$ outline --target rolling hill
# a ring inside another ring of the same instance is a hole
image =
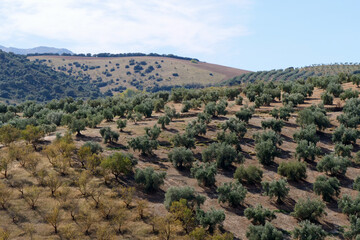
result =
[[[52,70],[51,68],[45,65],[30,61],[24,56],[11,53],[7,53],[0,51],[0,101],[19,102],[27,100],[44,101],[55,99],[63,98],[68,96],[76,98],[78,97],[85,98],[93,97],[94,98],[101,96],[99,90],[95,85],[91,84],[89,79],[85,78],[75,78],[66,74]]]
[[[27,56],[31,61],[43,63],[57,71],[66,73],[73,76],[82,78],[85,76],[91,78],[93,83],[97,85],[103,93],[110,95],[117,92],[121,92],[129,88],[135,88],[139,90],[145,90],[150,92],[154,92],[162,90],[169,90],[173,87],[177,86],[192,87],[198,87],[211,86],[244,73],[248,73],[249,71],[201,62],[195,59],[189,60],[186,58],[177,58],[161,56],[101,57],[69,56],[39,55],[41,56]]]

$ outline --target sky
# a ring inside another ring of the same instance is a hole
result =
[[[0,0],[0,45],[7,47],[28,48],[43,46],[66,48],[76,53],[98,53],[102,52],[119,53],[135,52],[169,54],[196,58],[206,62],[254,71],[306,66],[316,64],[360,62],[360,33],[359,29],[360,19],[360,1],[353,0],[205,0],[56,0]]]

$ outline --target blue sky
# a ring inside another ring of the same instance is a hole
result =
[[[360,62],[360,34],[358,26],[360,22],[360,1],[350,0],[304,0],[300,1],[292,0],[181,0],[54,0],[0,0],[0,45],[27,48],[41,45],[67,48],[77,53],[95,53],[104,52],[119,53],[124,52],[167,53],[198,58],[203,61],[250,70],[266,70],[290,67],[298,67],[315,64],[342,62]]]

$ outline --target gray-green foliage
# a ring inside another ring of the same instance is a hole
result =
[[[270,182],[262,182],[262,187],[264,191],[264,195],[271,197],[269,198],[275,197],[277,198],[277,202],[279,203],[283,202],[283,200],[288,194],[290,190],[290,188],[286,185],[288,185],[287,181],[284,179],[280,179],[278,180],[274,180]]]
[[[338,179],[333,177],[329,178],[325,176],[322,175],[317,177],[315,182],[313,185],[313,189],[316,195],[322,195],[323,200],[326,201],[330,201],[334,196],[338,196],[340,193],[340,183]]]
[[[161,132],[161,129],[155,124],[152,128],[148,127],[145,127],[145,131],[147,136],[152,140],[156,140],[159,136]]]
[[[326,115],[326,111],[323,106],[324,105],[311,105],[313,106],[304,109],[299,112],[296,121],[300,126],[304,128],[306,126],[311,124],[315,124],[319,130],[322,130],[327,128],[330,126],[330,122],[327,116]]]
[[[283,176],[287,178],[288,180],[297,181],[304,179],[307,177],[306,170],[306,164],[301,162],[296,161],[293,161],[289,162],[281,162],[278,168],[278,174]]]
[[[282,120],[270,119],[269,120],[265,120],[261,122],[261,125],[263,129],[270,129],[278,133],[280,133],[283,126],[284,126],[284,122]]]
[[[356,216],[350,216],[350,229],[344,233],[344,237],[347,239],[354,239],[358,240],[360,235],[360,218]]]
[[[319,141],[319,138],[316,133],[316,126],[315,124],[311,124],[304,127],[305,128],[300,128],[300,130],[294,133],[293,137],[295,141],[299,143],[302,140],[306,140],[315,144]]]
[[[305,221],[300,222],[299,226],[295,228],[292,234],[295,239],[302,240],[324,240],[327,235],[327,233],[323,230],[321,226],[315,224],[310,222],[309,220],[305,220]]]
[[[243,183],[247,183],[252,184],[260,183],[262,179],[263,173],[263,172],[261,169],[254,165],[251,165],[247,167],[245,167],[242,165],[236,169],[236,170],[234,174],[234,178]]]
[[[345,214],[349,216],[353,215],[359,217],[360,215],[360,195],[357,195],[354,199],[350,196],[346,194],[344,194],[338,201],[338,206],[342,211]]]
[[[194,160],[193,152],[189,149],[187,149],[184,147],[176,147],[178,148],[173,148],[171,152],[168,153],[168,157],[175,167],[179,168],[184,167],[190,167],[192,164]]]
[[[327,174],[344,176],[346,172],[351,163],[349,159],[345,157],[336,156],[333,154],[329,154],[327,155],[326,155],[318,162],[317,167],[318,171],[324,172]]]
[[[135,182],[139,184],[143,185],[146,191],[149,192],[157,191],[162,184],[164,183],[164,179],[166,175],[166,172],[155,172],[153,168],[152,167],[148,167],[144,169],[136,169],[135,174]]]
[[[206,212],[199,208],[199,209],[196,210],[196,218],[200,225],[202,225],[202,227],[207,228],[210,233],[213,233],[216,228],[217,225],[221,225],[225,219],[225,214],[223,210],[217,210],[213,208]]]
[[[266,221],[270,221],[276,218],[276,216],[273,211],[263,207],[261,204],[257,204],[256,207],[248,207],[244,212],[245,217],[253,223],[251,224],[258,225],[265,225]]]
[[[316,146],[316,143],[310,142],[306,140],[300,140],[297,145],[295,154],[298,160],[304,159],[305,161],[310,160],[314,161],[316,156],[320,155],[321,153],[321,152],[320,148]]]
[[[247,192],[246,188],[238,181],[234,182],[224,183],[216,189],[219,195],[218,197],[218,201],[222,203],[228,202],[231,206],[235,207],[241,205],[243,202],[246,196]]]
[[[195,162],[195,163],[191,169],[190,168],[191,174],[192,176],[196,178],[199,184],[202,184],[206,186],[211,186],[215,184],[215,178],[217,171],[216,164],[214,163],[203,163]]]
[[[204,196],[200,195],[195,192],[194,188],[187,186],[183,187],[171,187],[166,191],[164,204],[167,209],[169,209],[173,201],[180,201],[178,200],[183,199],[187,200],[187,202],[190,208],[192,208],[196,206],[199,206],[204,203],[205,199],[206,199]]]
[[[130,140],[128,142],[129,147],[133,149],[134,151],[137,150],[141,151],[142,154],[146,155],[153,154],[153,150],[158,148],[158,142],[159,141],[155,140],[150,139],[147,135],[145,136],[140,136],[133,138]]]
[[[246,233],[246,236],[248,240],[280,240],[284,239],[283,237],[283,233],[275,228],[272,224],[267,222],[265,225],[260,225],[254,226],[256,225],[250,225]]]
[[[333,104],[333,100],[334,98],[332,94],[326,91],[321,95],[321,98],[323,102],[324,105],[331,105]]]
[[[346,145],[351,144],[355,144],[357,139],[359,138],[359,131],[353,128],[347,128],[343,125],[341,124],[340,126],[336,128],[332,135],[332,141],[336,143],[342,143]]]
[[[188,149],[195,148],[195,141],[194,136],[187,134],[189,133],[185,133],[183,134],[178,134],[174,135],[174,136],[171,140],[173,143],[175,147],[182,147],[182,146]]]
[[[320,200],[306,198],[308,199],[301,199],[297,201],[294,208],[294,212],[291,213],[291,215],[298,219],[303,220],[315,221],[319,218],[325,215],[326,215],[325,208],[325,204]]]
[[[124,131],[122,130],[126,127],[127,123],[127,120],[122,120],[120,119],[116,121],[117,125],[117,128],[121,130],[119,131]]]
[[[235,115],[238,119],[247,123],[248,123],[254,113],[254,108],[252,107],[245,106],[241,108],[240,111],[236,112]]]
[[[119,133],[118,133],[114,131],[112,131],[110,127],[104,127],[100,129],[100,133],[103,139],[104,139],[104,143],[109,143],[107,142],[112,143],[118,141],[119,137]]]
[[[233,162],[237,161],[240,157],[242,160],[242,155],[237,153],[235,149],[232,146],[225,143],[213,143],[207,148],[203,150],[202,155],[202,159],[204,162],[208,162],[212,160],[216,160],[217,167],[226,168],[230,167],[232,163]]]

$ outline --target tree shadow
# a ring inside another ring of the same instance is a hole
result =
[[[291,138],[285,135],[281,134],[281,137],[287,142],[294,143],[294,142],[293,138]]]
[[[226,211],[234,213],[239,216],[244,216],[244,212],[247,207],[249,207],[249,205],[245,204],[237,206],[238,207],[233,207],[227,204],[221,204],[221,205]]]
[[[162,130],[173,133],[178,133],[179,131],[177,129],[171,128],[165,128]]]
[[[123,150],[129,149],[126,147],[128,146],[125,146],[121,144],[114,142],[110,143],[108,143],[107,146],[107,148],[115,150],[120,150],[118,149]]]
[[[334,144],[332,142],[332,134],[330,133],[320,132],[316,132],[318,133],[317,135],[319,136],[320,142],[326,144],[330,145]]]
[[[258,126],[248,123],[248,127],[250,127],[254,129],[260,130],[263,129],[259,126]]]
[[[164,191],[161,189],[160,189],[155,192],[148,193],[144,191],[138,191],[138,195],[137,196],[142,199],[146,199],[148,201],[152,203],[163,203],[165,198],[165,191]]]
[[[159,145],[162,146],[166,147],[170,147],[173,145],[168,141],[159,141]]]
[[[285,126],[288,127],[292,128],[296,128],[299,126],[296,124],[285,121],[284,122]]]
[[[287,159],[292,158],[292,155],[290,151],[281,149],[281,152],[279,156],[277,157],[283,159]]]
[[[311,183],[303,179],[302,180],[296,181],[290,181],[290,180],[288,181],[289,185],[290,185],[298,189],[300,189],[306,191],[312,191],[313,189],[313,183]]]
[[[102,140],[102,138],[98,136],[90,137],[92,136],[80,135],[76,135],[75,138],[76,141],[84,141],[84,142],[88,141],[101,142]]]
[[[277,172],[277,170],[278,166],[280,165],[275,162],[273,162],[269,165],[263,165],[264,169],[267,169],[265,170],[270,171]]]
[[[271,204],[281,211],[283,214],[290,215],[290,214],[293,210],[295,206],[296,202],[293,198],[287,197],[282,201],[284,202],[280,203],[279,203],[275,200],[276,201],[271,201]]]

